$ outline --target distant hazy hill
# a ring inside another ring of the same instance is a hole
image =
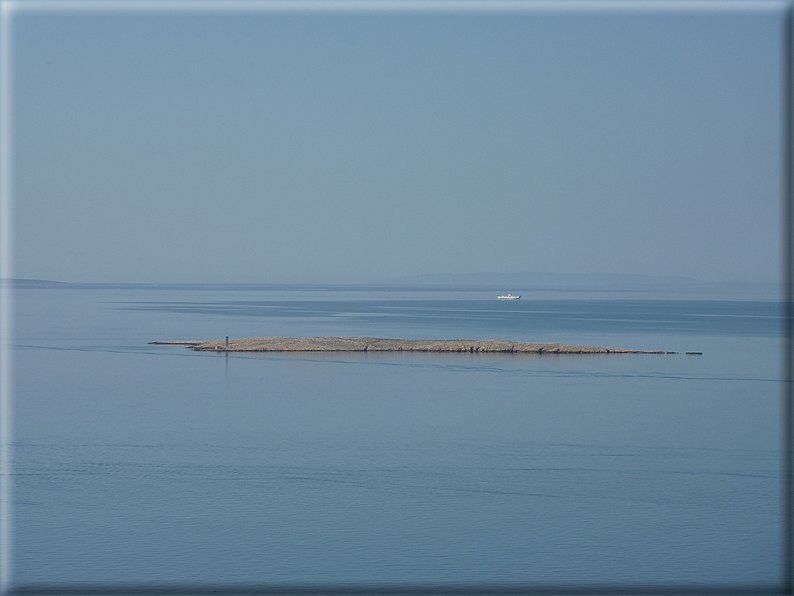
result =
[[[686,292],[730,294],[739,290],[743,294],[749,292],[773,296],[779,291],[779,285],[771,283],[707,282],[680,276],[655,276],[636,274],[593,273],[581,274],[520,272],[516,273],[486,273],[468,274],[435,274],[399,277],[389,280],[389,284],[422,287],[487,289],[493,291],[514,293],[536,291],[572,290],[638,292]]]
[[[19,288],[24,288],[29,287],[29,288],[53,286],[59,286],[68,285],[64,282],[60,282],[47,280],[21,279],[15,278],[0,278],[0,284],[6,285],[7,284]]]

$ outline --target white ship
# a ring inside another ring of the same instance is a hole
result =
[[[513,295],[509,293],[505,295],[499,295],[498,294],[497,299],[502,300],[515,300],[520,299],[520,295]]]

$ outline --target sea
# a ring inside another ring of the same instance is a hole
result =
[[[777,298],[693,297],[638,292],[524,291],[520,300],[497,301],[498,289],[322,285],[238,285],[28,284],[13,289],[12,384],[12,585],[18,589],[72,586],[513,586],[688,587],[777,585],[785,574],[782,395],[786,386],[784,312]],[[154,341],[223,339],[227,337],[359,336],[416,339],[490,339],[564,343],[674,352],[669,354],[207,353]]]

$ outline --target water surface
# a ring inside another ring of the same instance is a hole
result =
[[[552,584],[774,583],[781,569],[780,395],[783,382],[781,311],[775,301],[543,298],[504,302],[484,292],[312,287],[261,288],[225,286],[73,286],[16,290],[15,385],[15,580],[16,584],[115,583],[201,583],[450,582]],[[415,339],[497,339],[543,341],[684,352],[701,351],[702,355],[332,354],[196,353],[178,346],[151,346],[155,340],[221,339],[226,336],[370,336]]]

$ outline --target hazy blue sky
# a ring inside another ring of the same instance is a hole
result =
[[[17,11],[14,19],[15,277],[68,281],[195,282],[365,282],[402,275],[490,271],[601,272],[683,275],[705,280],[773,281],[779,278],[781,257],[781,7],[776,11],[422,13],[124,12]]]

